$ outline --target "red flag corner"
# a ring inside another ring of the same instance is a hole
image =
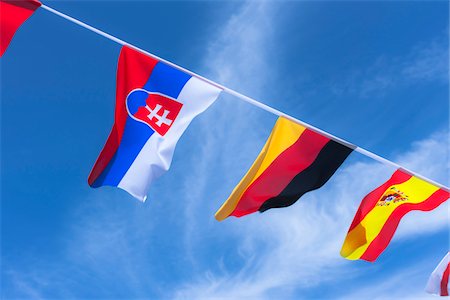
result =
[[[34,0],[0,0],[0,58],[4,54],[15,33],[18,29],[34,12],[38,8],[42,5],[40,1]]]

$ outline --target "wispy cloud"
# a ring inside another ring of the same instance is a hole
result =
[[[35,274],[27,274],[25,275],[14,270],[6,271],[6,275],[10,278],[10,282],[14,285],[10,288],[20,291],[23,296],[31,299],[43,299],[43,296],[41,294],[42,287],[48,285],[47,279],[43,279]]]
[[[356,286],[337,299],[374,299],[378,300],[385,299],[434,299],[436,298],[424,292],[425,284],[423,281],[423,274],[428,274],[430,271],[426,264],[419,262],[415,265],[389,275],[389,277],[384,280],[371,281],[367,281],[361,285]]]
[[[111,297],[120,297],[121,293],[126,293],[130,297],[142,297],[149,289],[158,292],[158,287],[142,280],[154,276],[153,270],[147,266],[151,261],[147,251],[150,242],[153,223],[147,221],[147,215],[141,204],[127,206],[126,210],[114,204],[123,201],[124,194],[114,197],[106,196],[85,197],[78,208],[66,215],[68,222],[60,229],[63,234],[59,241],[61,245],[61,253],[54,253],[58,260],[32,260],[18,271],[4,266],[11,285],[11,291],[15,291],[14,297],[28,299],[43,299],[54,298],[58,299],[79,298],[97,298],[101,295]],[[120,286],[99,286],[94,289],[87,289],[85,283],[100,280],[107,282],[120,282]],[[100,192],[103,196],[109,194]],[[143,260],[148,263],[143,265]]]
[[[229,170],[240,170],[246,167],[244,163],[249,154],[254,152],[259,142],[263,142],[261,136],[267,132],[260,127],[265,123],[257,125],[261,120],[258,114],[263,112],[252,109],[248,104],[223,94],[216,105],[200,118],[201,125],[197,127],[196,134],[190,137],[195,145],[199,145],[197,157],[202,158],[196,161],[194,173],[184,182],[186,199],[185,212],[186,224],[184,237],[188,256],[195,251],[197,232],[204,225],[196,221],[207,212],[210,218],[217,202],[201,201],[205,196],[223,198],[224,186],[231,186],[232,179],[237,174]],[[268,53],[270,47],[273,29],[271,22],[273,4],[268,2],[249,2],[237,5],[236,12],[222,25],[210,43],[208,54],[205,60],[205,68],[209,69],[209,77],[221,83],[239,90],[244,90],[256,97],[260,96],[269,79],[267,74],[269,58]],[[217,192],[212,194],[207,192],[211,185],[219,186]],[[233,153],[233,161],[228,156],[222,153]],[[213,161],[216,169],[211,171],[210,166]],[[204,176],[211,173],[220,172],[214,176]],[[192,263],[196,266],[196,260],[192,258]],[[245,131],[245,140],[241,137]],[[219,170],[228,170],[225,173]],[[194,191],[191,186],[196,186]],[[227,124],[224,130],[223,124]]]
[[[338,80],[332,86],[332,91],[336,94],[340,95],[347,94],[354,94],[360,97],[369,97],[374,95],[382,95],[394,88],[407,85],[420,84],[432,82],[436,82],[444,84],[448,84],[448,62],[449,58],[448,49],[448,37],[440,36],[431,40],[426,43],[420,43],[403,56],[391,56],[383,55],[377,58],[370,66],[365,69],[358,69],[350,70],[349,74]]]

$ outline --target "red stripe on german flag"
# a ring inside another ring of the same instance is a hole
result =
[[[226,201],[216,213],[216,219],[220,221],[231,215],[239,217],[258,211],[262,212],[272,208],[289,206],[296,202],[303,194],[321,187],[326,183],[352,151],[352,149],[335,142],[298,124],[292,122],[284,118],[280,117],[275,125],[269,138],[254,163]]]
[[[388,181],[370,193],[363,199],[351,225],[341,250],[341,255],[346,258],[352,260],[361,259],[372,262],[376,260],[389,244],[403,216],[412,210],[429,211],[434,209],[449,198],[449,192],[443,190],[423,180],[405,173],[398,169]]]

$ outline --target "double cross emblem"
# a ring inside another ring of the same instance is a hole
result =
[[[145,107],[148,111],[149,113],[147,116],[150,121],[152,121],[154,117],[157,120],[155,124],[159,127],[160,127],[164,124],[170,126],[173,122],[174,121],[168,118],[168,113],[169,115],[170,111],[166,109],[163,109],[164,112],[160,116],[158,113],[162,110],[163,106],[159,104],[156,104],[156,106],[154,109],[150,108],[147,104]]]
[[[183,104],[170,97],[167,96],[160,93],[154,93],[141,89],[134,89],[128,96],[126,100],[126,105],[129,116],[133,119],[147,125],[163,137],[166,134],[174,123],[183,105]]]

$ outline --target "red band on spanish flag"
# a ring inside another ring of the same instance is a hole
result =
[[[22,24],[33,14],[35,10],[41,6],[40,2],[36,0],[0,0],[0,57],[3,55],[7,48],[15,33]]]
[[[236,217],[240,217],[258,211],[262,212],[272,208],[285,207],[293,204],[305,193],[318,188],[325,184],[352,151],[350,148],[337,143],[300,125],[280,117],[274,127],[271,134],[262,150],[250,169],[229,197],[216,214],[216,219],[220,221],[231,215]]]
[[[449,198],[449,193],[423,180],[405,173],[398,169],[388,181],[370,193],[363,199],[351,225],[341,250],[341,255],[346,258],[352,260],[361,259],[372,262],[375,261],[388,245],[392,238],[402,217],[407,213],[413,210],[429,211],[434,209]]]

